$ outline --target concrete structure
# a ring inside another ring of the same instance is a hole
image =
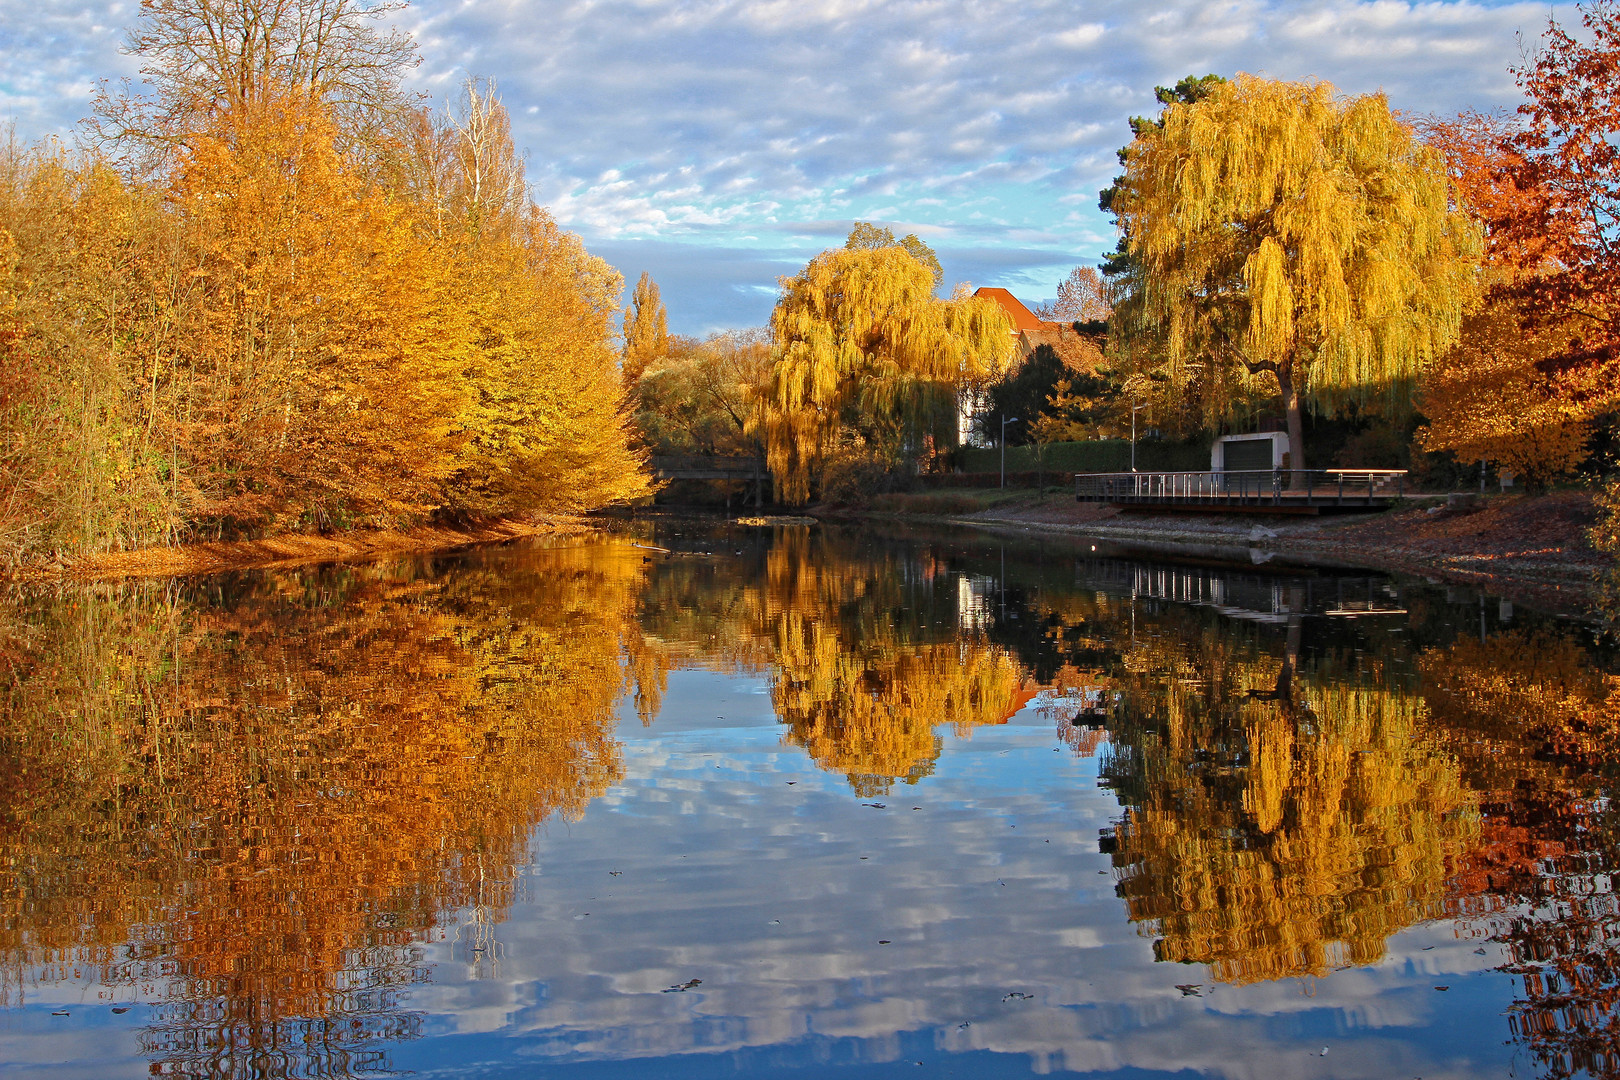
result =
[[[1279,469],[1291,463],[1286,460],[1290,448],[1287,434],[1282,432],[1266,432],[1218,437],[1211,446],[1210,468],[1212,472],[1266,470]]]

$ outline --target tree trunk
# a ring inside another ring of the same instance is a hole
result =
[[[1305,472],[1303,429],[1300,395],[1293,379],[1292,360],[1278,366],[1277,375],[1285,412],[1289,449],[1289,490],[1300,490],[1308,486],[1308,477]]]

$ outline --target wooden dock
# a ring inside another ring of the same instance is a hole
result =
[[[1365,512],[1387,508],[1405,495],[1406,470],[1363,469],[1293,470],[1288,469],[1243,471],[1084,473],[1075,475],[1077,501],[1106,504],[1137,511],[1181,511],[1268,514],[1320,514]]]

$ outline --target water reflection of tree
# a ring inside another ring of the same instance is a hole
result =
[[[1522,978],[1522,992],[1508,1015],[1513,1036],[1530,1050],[1548,1077],[1620,1075],[1620,911],[1614,884],[1620,869],[1620,812],[1613,799],[1616,681],[1570,631],[1543,628],[1511,631],[1424,650],[1420,662],[1431,712],[1464,766],[1469,784],[1479,791],[1484,818],[1481,837],[1451,884],[1455,912],[1473,919],[1508,949],[1506,969]]]
[[[1180,638],[1159,658],[1161,636],[1139,651],[1124,687],[1131,705],[1113,731],[1103,771],[1127,807],[1111,845],[1123,896],[1133,919],[1158,938],[1154,949],[1159,959],[1208,964],[1214,979],[1238,983],[1325,972],[1377,961],[1389,934],[1444,913],[1446,873],[1477,829],[1477,819],[1455,763],[1423,733],[1421,698],[1385,682],[1377,671],[1344,671],[1325,657],[1297,671],[1298,623],[1277,651],[1265,650],[1255,636],[1213,627]]]
[[[660,564],[641,606],[644,640],[661,642],[666,653],[690,662],[769,671],[773,705],[790,744],[803,747],[822,768],[845,774],[854,790],[864,797],[886,791],[897,780],[911,783],[931,772],[942,746],[935,727],[948,723],[960,737],[981,725],[1006,720],[1021,700],[1022,672],[1012,655],[979,636],[957,634],[957,578],[931,556],[889,547],[871,548],[839,531],[789,527],[776,529],[769,544],[751,544],[721,559],[674,558]]]
[[[0,791],[0,952],[10,997],[20,999],[25,972],[45,981],[83,978],[159,1001],[142,1046],[164,1074],[220,1076],[342,1076],[382,1067],[388,1041],[415,1035],[421,1018],[401,1005],[400,989],[425,979],[419,944],[446,934],[445,913],[469,908],[487,923],[511,904],[530,831],[550,814],[576,815],[622,772],[610,712],[624,681],[618,645],[642,570],[633,548],[574,548],[540,552],[497,575],[468,568],[446,578],[340,569],[179,589],[151,586],[109,588],[34,602],[8,635],[14,665],[0,747],[14,782]]]
[[[911,783],[930,773],[941,749],[935,725],[949,723],[957,736],[966,737],[975,726],[1002,721],[1015,710],[1021,678],[1017,663],[1006,653],[974,638],[933,645],[902,645],[883,635],[852,646],[822,624],[796,616],[779,625],[781,644],[771,695],[779,719],[789,727],[788,741],[803,747],[821,767],[845,774],[856,793],[864,797],[885,792],[896,779]]]
[[[1014,634],[1052,670],[1065,662],[1090,671],[1089,690],[1108,702],[1108,742],[1101,773],[1126,810],[1107,840],[1130,916],[1155,942],[1159,959],[1207,964],[1215,979],[1240,983],[1315,973],[1376,961],[1393,932],[1446,912],[1448,872],[1478,830],[1478,817],[1455,762],[1426,731],[1422,698],[1412,680],[1392,677],[1380,653],[1344,650],[1336,629],[1290,621],[1242,621],[1197,608],[1080,589],[1063,590],[1048,584],[1015,595],[1023,618],[997,635]]]

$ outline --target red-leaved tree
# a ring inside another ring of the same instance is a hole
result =
[[[1491,227],[1500,249],[1515,252],[1524,273],[1519,282],[1529,309],[1542,318],[1570,322],[1579,333],[1568,354],[1560,359],[1565,370],[1585,384],[1586,393],[1608,396],[1620,393],[1620,185],[1620,1],[1592,0],[1580,8],[1584,33],[1578,37],[1551,20],[1540,47],[1514,73],[1527,98],[1518,110],[1523,121],[1504,134],[1506,180],[1523,198],[1512,199]]]

